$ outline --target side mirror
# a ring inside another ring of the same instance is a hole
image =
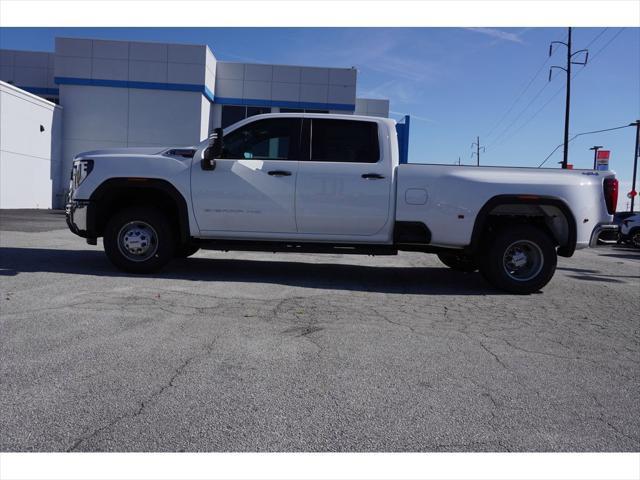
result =
[[[211,139],[209,146],[204,150],[203,155],[201,166],[203,170],[214,170],[216,166],[216,158],[219,158],[221,156],[223,149],[223,132],[222,128],[215,128],[212,136],[210,137]]]

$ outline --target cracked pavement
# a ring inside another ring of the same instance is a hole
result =
[[[395,257],[199,252],[192,259],[175,261],[159,275],[134,276],[114,270],[102,251],[65,230],[63,216],[45,212],[0,213],[0,451],[639,451],[640,439],[640,252],[615,246],[579,252],[571,259],[560,258],[557,274],[542,294],[511,296],[488,287],[478,274],[458,274],[441,265],[435,256],[408,252]]]

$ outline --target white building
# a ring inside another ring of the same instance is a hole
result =
[[[0,80],[14,86],[4,85],[0,114],[2,118],[2,191],[0,208],[37,208],[62,207],[73,156],[82,151],[108,147],[139,146],[190,145],[205,139],[214,128],[227,126],[248,116],[270,112],[298,112],[357,113],[388,117],[389,100],[356,99],[357,70],[353,68],[329,68],[225,62],[217,61],[209,46],[64,38],[55,38],[55,53],[8,50],[0,50]],[[36,154],[49,159],[50,183],[46,188],[38,186],[38,195],[22,188],[15,176],[27,156],[33,132],[25,123],[38,123],[41,111],[48,110],[54,126],[43,131],[60,137],[61,154],[57,154],[58,142],[53,140],[48,154]],[[34,102],[42,105],[36,117]],[[26,150],[24,154],[11,153],[11,149]],[[50,201],[46,202],[42,199],[48,189]],[[13,99],[21,91],[23,101]]]
[[[54,103],[0,81],[0,208],[51,208],[53,204],[61,205],[62,198],[56,198],[52,185],[61,185],[61,120],[62,109]]]

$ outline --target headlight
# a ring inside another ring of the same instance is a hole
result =
[[[94,163],[90,158],[85,160],[75,160],[73,163],[73,168],[71,174],[71,189],[76,189],[92,171]]]

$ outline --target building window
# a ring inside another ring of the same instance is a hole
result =
[[[242,106],[222,105],[222,127],[224,128],[246,118],[246,107]]]
[[[280,108],[280,113],[329,113],[329,110],[306,109],[292,108]]]
[[[267,107],[259,107],[227,105],[222,105],[222,119],[221,124],[222,128],[225,128],[244,119],[252,116],[271,112],[271,108]]]
[[[229,159],[285,160],[294,160],[298,158],[301,123],[301,119],[291,118],[274,118],[251,122],[225,135],[222,158]]]
[[[272,112],[270,107],[247,107],[247,111],[246,116],[247,118],[256,115],[258,115]]]
[[[373,122],[325,119],[313,119],[311,126],[311,160],[327,162],[348,162],[375,163],[379,160],[380,154],[377,123]]]
[[[249,117],[262,114],[271,113],[271,107],[265,107],[243,106],[235,105],[222,105],[222,112],[221,127],[225,128]],[[315,113],[328,114],[330,110],[328,110],[293,108],[280,108],[280,113]]]

